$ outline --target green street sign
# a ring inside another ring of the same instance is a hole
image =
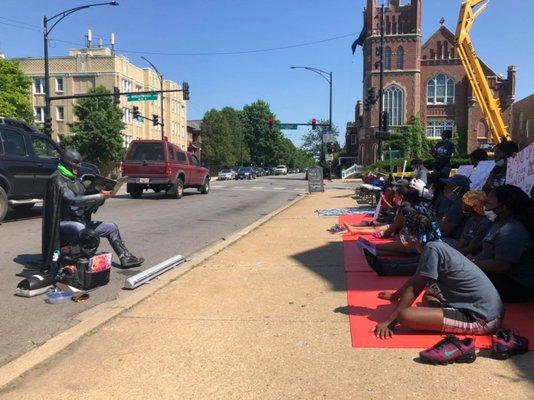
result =
[[[280,124],[280,129],[285,130],[296,130],[298,129],[298,125],[296,124]]]
[[[140,116],[136,118],[138,122],[143,123],[145,119],[143,116]]]
[[[144,101],[148,101],[157,100],[158,98],[158,94],[156,93],[152,93],[148,94],[141,94],[127,95],[127,102]]]

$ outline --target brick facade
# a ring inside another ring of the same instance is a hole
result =
[[[401,5],[399,0],[391,0],[385,10],[385,59],[384,92],[388,94],[388,89],[396,92],[390,105],[396,104],[385,110],[392,110],[390,117],[390,131],[397,130],[414,116],[420,116],[424,124],[430,131],[429,135],[437,135],[444,125],[453,127],[454,132],[468,132],[468,151],[472,150],[482,144],[492,141],[480,108],[472,96],[471,89],[461,62],[455,51],[455,36],[443,23],[426,42],[421,44],[422,31],[421,26],[422,0],[412,0],[408,3]],[[367,96],[370,87],[379,88],[379,60],[380,32],[379,28],[380,10],[375,0],[368,0],[364,15],[368,35],[363,46],[363,97]],[[350,124],[351,134],[357,131],[358,135],[357,150],[354,154],[354,146],[347,147],[348,155],[358,156],[360,163],[367,165],[377,161],[378,140],[373,139],[379,125],[379,110],[378,103],[371,111],[364,111],[361,120]],[[499,76],[483,63],[482,63],[494,94],[500,98],[506,124],[510,125],[512,118],[512,105],[515,93],[515,67],[509,67],[506,79]],[[446,93],[454,90],[454,95],[443,99],[437,94],[439,90],[444,90],[441,83],[443,79],[447,82],[451,81]],[[427,90],[430,80],[435,86],[433,100],[429,100]]]
[[[511,134],[513,139],[519,146],[521,150],[534,141],[534,94],[513,104],[513,120]]]

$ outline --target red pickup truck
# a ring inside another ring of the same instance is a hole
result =
[[[179,147],[165,140],[136,140],[131,142],[126,152],[122,167],[122,175],[127,177],[127,192],[134,198],[140,198],[144,190],[151,189],[158,193],[165,190],[167,195],[173,198],[181,198],[185,188],[197,188],[200,193],[208,195],[210,188],[210,181],[209,170],[201,166],[199,160],[194,154],[184,151]]]

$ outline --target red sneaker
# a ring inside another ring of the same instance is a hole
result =
[[[450,335],[446,337],[446,338],[439,342],[431,348],[423,351],[419,353],[421,361],[434,364],[465,363],[471,363],[475,361],[476,355],[474,341],[470,338],[459,340],[456,336]]]
[[[492,357],[500,360],[504,360],[514,355],[526,353],[528,350],[529,342],[527,338],[520,336],[509,329],[500,329],[494,333],[492,337]]]

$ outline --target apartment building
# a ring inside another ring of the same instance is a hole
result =
[[[89,47],[70,50],[67,57],[53,57],[49,58],[50,72],[50,96],[81,94],[86,93],[90,88],[102,85],[112,92],[114,87],[118,87],[121,92],[156,91],[160,90],[160,80],[156,72],[149,68],[142,68],[135,65],[124,56],[115,54],[112,49],[104,47]],[[121,96],[120,106],[123,112],[124,132],[124,143],[126,147],[132,139],[162,139],[161,126],[153,126],[152,122],[133,120],[132,106],[137,106],[141,115],[151,118],[153,114],[161,116],[160,100],[129,102],[126,96]],[[164,135],[172,142],[184,149],[188,149],[187,118],[187,103],[183,98],[182,91],[164,94]],[[33,87],[31,100],[37,123],[44,123],[44,58],[19,58],[20,65],[25,74],[33,79]],[[68,125],[75,120],[73,107],[78,99],[52,101],[51,106],[52,125],[55,139],[62,135],[72,135]],[[164,90],[181,89],[181,85],[171,80],[164,80]]]

